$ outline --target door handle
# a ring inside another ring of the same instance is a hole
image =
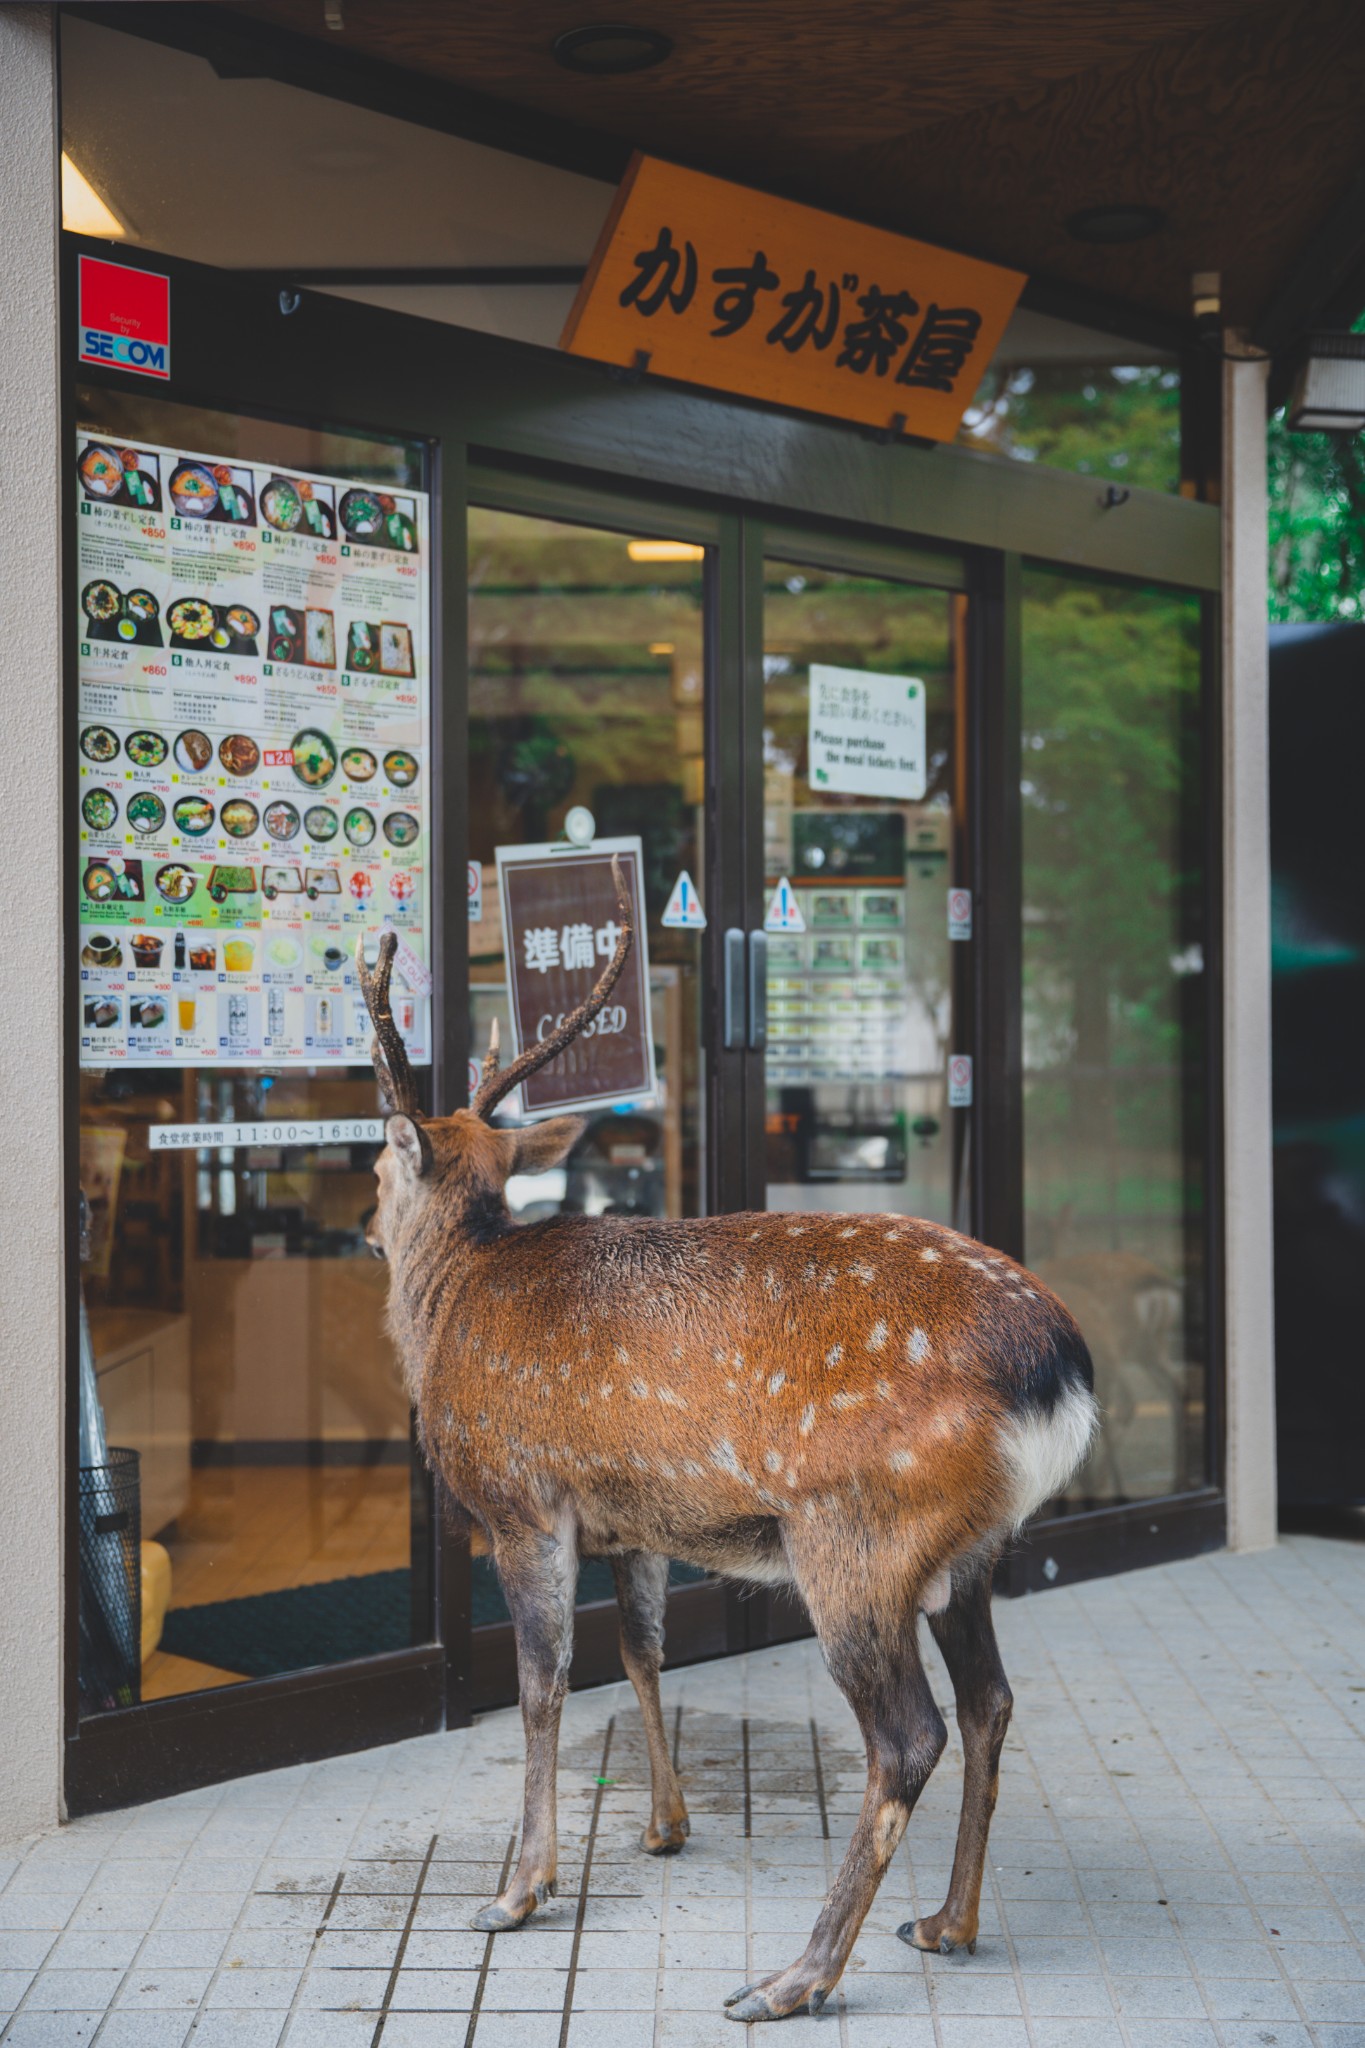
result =
[[[748,1044],[751,1051],[765,1051],[767,1038],[767,951],[765,930],[757,929],[749,933],[748,978]]]
[[[745,1001],[745,932],[739,928],[728,928],[724,934],[722,1043],[725,1050],[740,1050],[744,1047]]]

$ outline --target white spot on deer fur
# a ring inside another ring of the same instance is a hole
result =
[[[821,1277],[820,1285],[823,1290],[827,1290],[833,1286],[838,1277],[838,1268],[830,1267]]]
[[[771,1376],[768,1381],[767,1391],[770,1396],[774,1396],[779,1393],[782,1388],[786,1383],[786,1374],[780,1371]]]
[[[726,1379],[726,1390],[732,1393],[737,1393],[739,1390],[739,1384],[737,1380],[732,1377]]]
[[[888,1461],[890,1469],[894,1472],[902,1472],[908,1470],[914,1465],[915,1461],[913,1453],[907,1449],[899,1449],[891,1453]]]
[[[936,1250],[927,1247],[922,1248],[919,1255],[922,1261],[931,1263],[935,1262],[939,1262],[940,1255]]]
[[[769,1449],[765,1454],[765,1467],[770,1472],[777,1473],[782,1467],[783,1461],[781,1455],[774,1449]]]
[[[804,1512],[807,1518],[813,1520],[816,1518],[817,1510],[816,1504],[814,1499],[808,1497],[804,1503]]]
[[[1060,1494],[1087,1458],[1098,1422],[1098,1408],[1093,1396],[1080,1385],[1072,1385],[1061,1395],[1049,1415],[1035,1411],[1006,1419],[1000,1426],[1000,1447],[1013,1479],[1011,1510],[1016,1529],[1040,1506]]]
[[[884,1348],[887,1336],[887,1326],[884,1320],[879,1319],[870,1330],[865,1341],[865,1348],[871,1353],[877,1352]]]
[[[642,1380],[637,1378],[631,1382],[629,1390],[633,1398],[643,1401],[650,1399],[650,1387]]]
[[[669,1463],[663,1460],[659,1460],[657,1469],[661,1475],[671,1480],[675,1475],[674,1467]]]
[[[761,1231],[756,1229],[748,1234],[748,1241],[755,1241],[760,1237]]]
[[[799,1426],[802,1435],[809,1435],[813,1430],[816,1412],[815,1404],[807,1404],[802,1413]]]
[[[930,1354],[930,1343],[926,1333],[921,1327],[917,1326],[910,1331],[906,1341],[907,1356],[912,1363],[922,1363]]]
[[[629,1461],[636,1469],[644,1472],[650,1469],[648,1461],[636,1451],[631,1451],[629,1455]]]
[[[830,1406],[836,1410],[844,1410],[861,1404],[866,1398],[862,1392],[847,1390],[843,1390],[831,1399]]]
[[[831,1369],[839,1363],[843,1356],[843,1346],[836,1343],[826,1355],[825,1362],[826,1369]]]
[[[1022,1291],[1027,1298],[1032,1299],[1039,1299],[1034,1290],[1025,1287]]]
[[[988,1269],[984,1261],[976,1258],[961,1254],[956,1254],[957,1262],[965,1264],[979,1272],[986,1273]]]
[[[884,1234],[884,1240],[887,1242],[899,1242],[903,1240],[903,1233],[899,1230],[891,1230]]]
[[[578,1396],[579,1405],[585,1408],[589,1407],[589,1397],[586,1393],[580,1392]]]
[[[662,1404],[686,1410],[688,1404],[685,1399],[669,1387],[658,1387],[656,1391],[656,1397]]]
[[[571,1363],[567,1360],[559,1362],[558,1370],[562,1379],[567,1380],[571,1374]]]
[[[601,1399],[610,1399],[614,1392],[614,1383],[604,1382],[600,1385],[599,1393]]]
[[[859,1233],[859,1226],[852,1226],[840,1230],[838,1233],[839,1238],[845,1240],[851,1239]]]
[[[705,1477],[704,1469],[696,1460],[688,1459],[682,1462],[681,1470],[687,1475],[699,1479]]]
[[[712,1447],[710,1454],[712,1464],[719,1469],[751,1486],[755,1483],[752,1477],[740,1463],[733,1445],[727,1438]]]
[[[857,1278],[865,1287],[873,1284],[877,1276],[874,1268],[861,1260],[850,1265],[848,1270],[850,1275]]]
[[[764,1283],[765,1292],[775,1299],[780,1298],[782,1291],[782,1286],[773,1269],[769,1268],[765,1274]]]
[[[786,1233],[789,1237],[799,1237],[806,1234],[806,1227],[802,1226],[788,1226]]]
[[[630,1356],[623,1346],[616,1344],[613,1348],[616,1361],[623,1366],[630,1364]]]
[[[874,1391],[878,1400],[885,1401],[892,1397],[893,1391],[891,1383],[885,1379],[878,1379],[875,1384]]]
[[[949,1604],[952,1591],[950,1572],[945,1568],[936,1573],[925,1585],[921,1592],[919,1604],[922,1612],[932,1615],[943,1611]]]

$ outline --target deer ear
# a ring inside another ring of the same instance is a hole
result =
[[[431,1170],[433,1156],[429,1139],[420,1124],[405,1114],[394,1114],[388,1118],[386,1125],[386,1138],[388,1146],[404,1170],[414,1177],[421,1177]]]
[[[508,1172],[535,1174],[545,1172],[562,1162],[586,1128],[586,1120],[576,1116],[563,1116],[505,1133],[511,1142],[511,1165]]]

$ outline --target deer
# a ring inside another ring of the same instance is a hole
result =
[[[991,1620],[991,1571],[1006,1542],[1084,1463],[1098,1421],[1090,1359],[1081,1331],[1058,1298],[1014,1260],[938,1223],[889,1214],[727,1213],[691,1220],[565,1215],[518,1226],[506,1206],[506,1181],[562,1163],[586,1126],[577,1115],[498,1127],[492,1115],[513,1089],[572,1044],[610,997],[633,940],[631,901],[614,858],[620,938],[589,998],[502,1068],[496,1021],[473,1101],[445,1116],[425,1115],[388,996],[396,936],[384,933],[373,970],[357,943],[358,976],[373,1028],[371,1055],[387,1121],[367,1239],[389,1266],[388,1322],[427,1460],[489,1544],[513,1623],[525,1744],[524,1812],[518,1859],[502,1891],[470,1923],[488,1934],[517,1930],[556,1893],[556,1750],[571,1661],[579,1559],[609,1559],[619,1606],[621,1659],[642,1713],[652,1780],[642,1850],[661,1857],[683,1850],[690,1820],[664,1727],[659,1688],[669,1559],[746,1582],[793,1587],[804,1601],[828,1669],[855,1714],[867,1755],[867,1789],[842,1862],[803,1951],[787,1968],[737,1989],[725,2002],[730,2019],[748,2023],[821,2010],[834,1987],[948,1735],[920,1659],[919,1616],[925,1614],[952,1683],[966,1770],[954,1859],[944,1906],[896,1930],[914,1949],[975,1952],[983,1866],[1012,1700]]]

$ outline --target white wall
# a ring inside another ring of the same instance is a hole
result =
[[[1272,1216],[1266,420],[1266,363],[1235,358],[1239,337],[1229,335],[1223,406],[1224,663],[1224,1057],[1227,1407],[1226,1464],[1229,1545],[1237,1550],[1259,1549],[1276,1541],[1276,1474]]]
[[[60,1801],[62,1404],[60,828],[61,721],[56,256],[58,220],[58,145],[53,10],[37,6],[0,7],[0,247],[4,253],[0,412],[0,728],[5,735],[10,827],[0,839],[0,951],[8,993],[0,1066],[0,1578],[0,1841],[56,1821]]]

